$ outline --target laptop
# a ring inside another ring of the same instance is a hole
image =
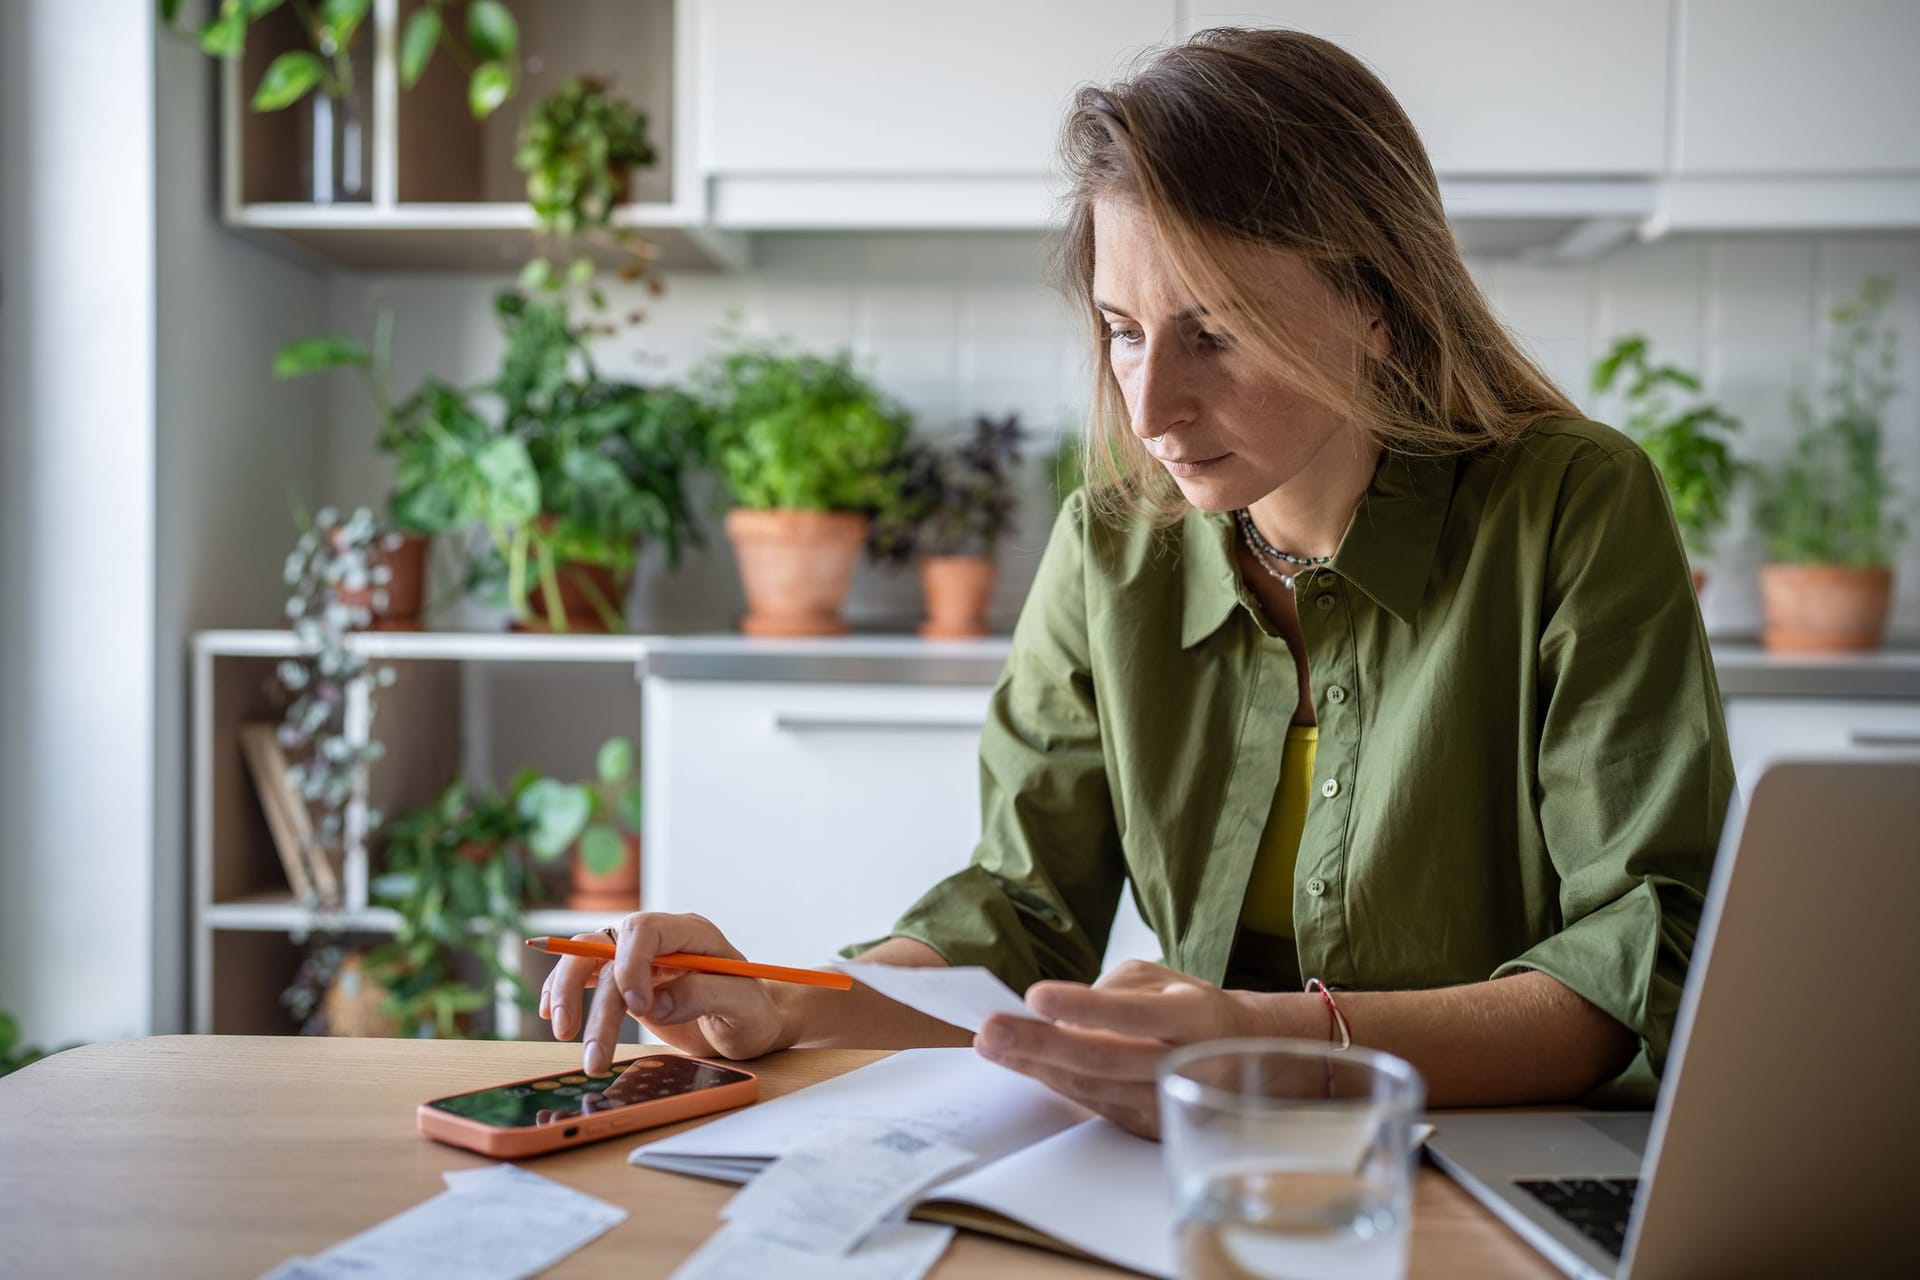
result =
[[[1440,1167],[1568,1275],[1589,1278],[1911,1275],[1920,1244],[1920,864],[1920,752],[1774,760],[1745,778],[1746,810],[1726,823],[1660,1092],[1653,1112],[1531,1111],[1437,1113],[1427,1152]]]

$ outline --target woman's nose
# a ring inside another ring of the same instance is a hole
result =
[[[1191,389],[1176,352],[1168,350],[1169,343],[1150,344],[1124,383],[1133,433],[1144,440],[1158,437],[1192,417]]]

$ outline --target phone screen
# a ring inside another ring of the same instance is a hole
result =
[[[592,1076],[579,1070],[443,1098],[426,1104],[432,1108],[498,1127],[532,1127],[569,1121],[752,1078],[745,1073],[675,1055],[662,1055],[616,1062],[606,1071]]]

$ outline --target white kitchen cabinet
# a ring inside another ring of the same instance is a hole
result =
[[[1387,83],[1424,139],[1435,168],[1441,175],[1581,176],[1655,174],[1665,166],[1669,68],[1670,0],[1616,0],[1607,4],[1553,0],[1454,0],[1445,4],[1394,4],[1348,0],[1244,0],[1236,4],[1195,2],[1184,35],[1212,26],[1287,26],[1329,39],[1365,61]]]
[[[887,0],[829,0],[799,5],[780,0],[704,0],[699,6],[698,63],[699,151],[710,181],[711,215],[718,225],[753,229],[808,226],[1041,226],[1048,212],[1047,184],[1065,106],[1079,84],[1112,76],[1138,50],[1172,39],[1176,17],[1174,0],[981,0],[965,5],[902,4]]]
[[[1678,57],[1674,169],[1679,175],[1866,175],[1920,172],[1920,103],[1920,4],[1910,0],[1834,0],[1814,6],[1795,0],[1678,0]]]
[[[844,945],[884,936],[898,916],[933,885],[966,866],[980,835],[978,744],[991,686],[784,680],[684,679],[648,675],[644,682],[646,824],[642,898],[646,910],[697,912],[713,920],[746,956],[768,962],[811,966],[831,959]],[[1108,950],[1108,964],[1131,957],[1158,958],[1160,947],[1125,899]]]
[[[1920,749],[1920,699],[1864,699],[1752,696],[1725,699],[1726,720],[1734,766],[1742,781],[1751,765],[1768,756],[1859,750]]]

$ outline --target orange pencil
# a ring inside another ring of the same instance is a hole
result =
[[[842,990],[850,990],[854,981],[846,974],[772,965],[698,954],[673,952],[655,956],[653,963],[655,967],[759,978],[802,985]],[[526,939],[528,947],[554,954],[608,960],[615,958],[616,948],[611,941],[568,939],[550,936]]]

